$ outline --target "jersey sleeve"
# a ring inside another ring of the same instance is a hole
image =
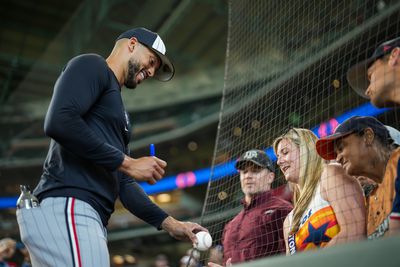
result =
[[[131,178],[122,173],[120,183],[120,191],[119,196],[122,203],[124,207],[132,213],[132,214],[158,229],[161,229],[161,224],[169,215],[159,207],[151,201],[147,195],[137,182]]]
[[[84,119],[85,114],[90,111],[92,106],[101,95],[107,84],[108,79],[106,66],[103,59],[98,56],[92,55],[84,55],[72,59],[67,65],[58,79],[55,85],[53,95],[45,119],[44,128],[45,134],[53,139],[66,149],[71,152],[83,158],[87,159],[112,171],[121,165],[124,157],[123,152],[112,146],[97,136],[95,132],[89,128]]]

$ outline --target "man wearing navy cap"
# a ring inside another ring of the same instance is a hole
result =
[[[376,49],[371,57],[363,61],[356,64],[349,69],[347,73],[347,79],[350,85],[357,93],[363,97],[370,99],[372,104],[378,107],[383,107],[400,106],[400,37],[381,43]]]
[[[162,81],[168,81],[174,76],[174,67],[166,55],[166,48],[159,35],[144,28],[136,28],[123,33],[117,38],[114,48],[107,59],[95,54],[86,54],[75,57],[68,62],[56,82],[51,102],[46,115],[44,129],[47,136],[52,137],[42,176],[33,193],[40,201],[40,207],[17,209],[17,217],[22,240],[30,252],[33,266],[79,267],[84,266],[110,266],[109,255],[107,247],[106,226],[114,208],[115,201],[118,197],[123,205],[134,215],[158,229],[164,229],[172,236],[178,239],[196,242],[195,232],[206,229],[195,223],[177,221],[162,210],[151,201],[136,182],[140,181],[154,184],[163,177],[167,163],[156,157],[133,158],[129,156],[128,144],[131,136],[131,124],[121,98],[121,90],[123,86],[132,89],[145,80],[153,77]]]
[[[242,200],[243,210],[237,215],[225,226],[223,234],[222,241],[224,252],[224,265],[226,265],[252,260],[263,257],[280,254],[285,252],[285,245],[283,233],[283,223],[287,215],[293,208],[291,204],[282,198],[275,195],[273,190],[271,190],[271,185],[275,178],[274,169],[274,165],[264,151],[254,149],[245,152],[236,162],[235,167],[240,172],[240,180],[241,188],[244,194],[244,199]],[[212,263],[208,263],[208,266],[217,266],[217,264]]]

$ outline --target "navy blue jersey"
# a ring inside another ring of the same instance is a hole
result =
[[[105,227],[114,208],[115,199],[119,197],[124,206],[135,215],[153,226],[159,228],[162,222],[168,215],[152,202],[134,180],[117,170],[123,161],[125,154],[129,155],[128,147],[131,131],[131,126],[121,98],[121,88],[113,72],[101,56],[93,54],[87,54],[76,57],[69,61],[59,77],[55,85],[52,99],[46,115],[44,128],[46,135],[52,138],[40,181],[34,191],[35,195],[41,200],[47,197],[74,197],[88,203],[97,210]]]

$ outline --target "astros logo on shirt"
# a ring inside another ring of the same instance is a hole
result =
[[[340,232],[340,228],[337,222],[336,217],[333,210],[331,206],[327,206],[317,211],[308,218],[305,222],[300,228],[296,234],[296,250],[300,251],[312,249],[321,247],[325,247],[328,242],[336,235]]]

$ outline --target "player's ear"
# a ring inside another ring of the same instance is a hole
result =
[[[129,39],[128,46],[130,52],[134,52],[132,51],[136,48],[135,47],[138,43],[138,41],[136,37],[133,37]]]
[[[400,64],[400,47],[397,47],[393,49],[390,55],[389,60],[389,66],[394,66]]]

